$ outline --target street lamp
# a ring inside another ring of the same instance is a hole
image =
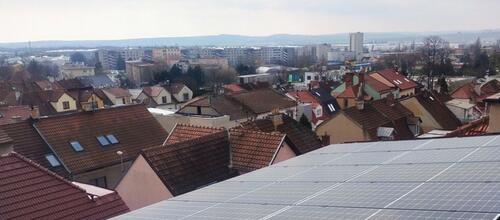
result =
[[[124,172],[123,159],[123,152],[121,151],[117,151],[116,154],[120,156],[121,171],[123,173]]]

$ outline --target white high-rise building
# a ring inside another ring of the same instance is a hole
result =
[[[354,52],[356,59],[359,60],[362,58],[363,54],[363,50],[364,34],[360,32],[356,32],[358,33],[350,33],[350,51],[353,52]]]

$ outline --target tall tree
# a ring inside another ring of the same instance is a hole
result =
[[[171,77],[174,79],[176,79],[182,76],[182,70],[178,65],[174,64],[171,68],[169,72],[170,72]]]
[[[449,59],[451,52],[448,42],[438,36],[431,36],[424,39],[424,45],[421,49],[422,60],[424,64],[424,71],[427,75],[428,79],[428,87],[432,90],[433,81],[433,77],[437,75],[441,75],[446,73],[440,73],[442,70],[442,65],[446,65],[446,60]]]

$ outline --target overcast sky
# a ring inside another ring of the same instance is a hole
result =
[[[0,0],[0,42],[12,42],[46,40],[70,40],[113,39],[226,34],[259,35],[268,35],[280,33],[301,34],[327,34],[357,31],[370,32],[402,32],[475,30],[500,28],[500,0],[290,0]]]

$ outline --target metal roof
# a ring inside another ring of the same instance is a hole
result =
[[[500,211],[500,135],[457,138],[445,138],[384,142],[371,142],[331,145],[268,167],[215,184],[132,212],[118,217],[116,219],[425,219],[494,219]]]

